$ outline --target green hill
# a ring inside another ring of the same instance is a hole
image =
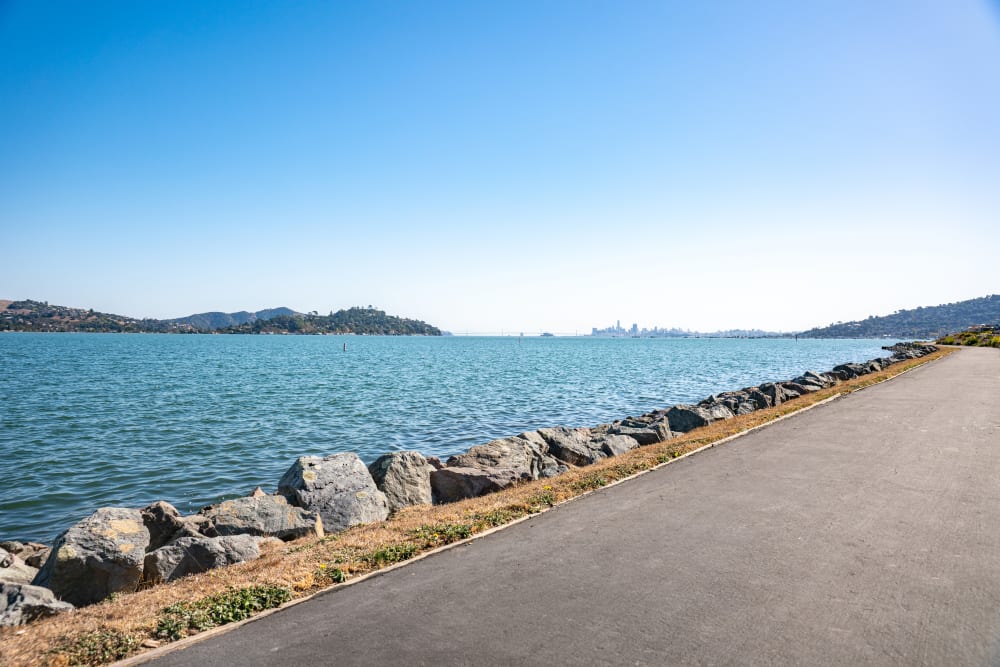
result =
[[[981,298],[929,307],[921,307],[909,310],[901,310],[886,316],[871,316],[864,320],[851,322],[840,322],[800,333],[798,337],[815,338],[875,338],[879,337],[932,339],[975,326],[1000,322],[1000,295],[990,295]]]
[[[441,336],[441,331],[425,322],[388,315],[383,311],[372,308],[353,307],[324,316],[313,313],[305,315],[282,315],[266,320],[258,320],[222,329],[219,333],[248,333],[259,334],[282,333],[309,334],[352,334],[375,335],[420,335]]]
[[[166,320],[139,319],[85,309],[53,305],[44,302],[25,300],[21,301],[0,301],[0,331],[51,332],[217,333],[274,333],[297,334],[349,333],[372,335],[442,335],[440,330],[424,322],[388,315],[383,311],[372,308],[352,308],[321,316],[314,312],[305,316],[287,308],[278,308],[252,312],[225,313],[213,312]]]

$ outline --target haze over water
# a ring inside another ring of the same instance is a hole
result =
[[[712,393],[792,377],[806,370],[826,370],[840,363],[883,356],[884,340],[507,338],[463,338],[48,334],[6,334],[0,342],[0,458],[7,483],[0,488],[0,538],[49,541],[74,522],[101,506],[139,507],[164,498],[186,514],[225,497],[247,494],[258,484],[270,493],[296,457],[354,451],[367,463],[386,451],[412,449],[443,458],[488,440],[546,426],[589,426],[683,402],[695,402]]]

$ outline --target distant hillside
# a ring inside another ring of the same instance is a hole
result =
[[[190,327],[172,326],[158,320],[138,319],[86,309],[61,306],[30,300],[2,302],[8,304],[0,312],[0,331],[77,332],[186,332],[191,331]]]
[[[196,314],[181,318],[176,318],[164,321],[171,324],[188,325],[198,330],[209,331],[240,325],[259,320],[269,320],[278,316],[294,316],[299,314],[287,307],[280,307],[255,312],[241,311],[233,313],[213,312]]]
[[[350,333],[374,335],[441,335],[440,330],[424,322],[387,315],[384,311],[368,308],[352,308],[321,317],[314,311],[306,316],[284,307],[259,311],[231,313],[212,312],[167,320],[139,319],[85,309],[61,306],[30,300],[19,301],[0,301],[0,331],[53,332],[222,333],[288,333],[297,334]]]
[[[991,295],[975,299],[936,306],[897,311],[893,314],[879,317],[873,316],[861,321],[838,323],[800,333],[798,337],[817,338],[861,338],[878,337],[934,339],[952,332],[963,330],[977,325],[1000,322],[1000,295]]]
[[[354,307],[324,316],[313,313],[305,315],[280,315],[266,320],[260,319],[224,329],[219,333],[283,334],[287,333],[302,334],[350,334],[373,335],[420,335],[439,336],[443,333],[437,328],[422,321],[409,319],[388,315],[383,311],[372,308]]]

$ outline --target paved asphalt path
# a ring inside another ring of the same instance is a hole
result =
[[[579,665],[746,665],[1000,665],[1000,350],[965,349],[948,358],[557,509],[483,539],[316,598],[158,660],[155,667],[178,665]]]

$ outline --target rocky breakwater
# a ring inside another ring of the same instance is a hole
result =
[[[273,495],[258,489],[248,496],[206,507],[194,515],[184,516],[163,500],[141,509],[101,508],[60,535],[50,549],[43,545],[0,541],[0,625],[16,625],[104,600],[110,595],[257,558],[263,545],[344,530],[352,526],[385,520],[392,513],[411,505],[450,502],[494,492],[518,483],[549,477],[675,437],[712,423],[772,407],[850,379],[877,372],[899,362],[919,358],[937,350],[936,346],[906,343],[884,348],[893,354],[865,362],[841,364],[826,372],[807,372],[789,381],[771,382],[711,396],[695,404],[682,404],[588,428],[544,428],[474,446],[444,463],[416,452],[394,452],[381,456],[367,468],[354,452],[297,459],[281,478]]]

